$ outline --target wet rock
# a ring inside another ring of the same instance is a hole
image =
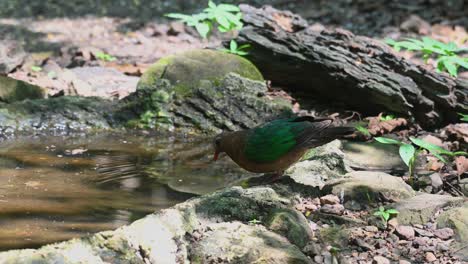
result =
[[[291,104],[281,99],[271,99],[266,97],[267,88],[265,83],[244,78],[232,72],[223,79],[215,81],[201,80],[198,86],[192,86],[182,89],[172,85],[169,80],[161,79],[147,88],[140,87],[136,92],[120,101],[120,108],[116,110],[116,118],[128,127],[132,127],[170,131],[201,133],[219,133],[225,130],[237,130],[253,126],[275,117],[291,115]]]
[[[451,238],[454,234],[454,233],[453,229],[449,228],[442,228],[440,229],[434,230],[433,233],[435,236],[443,240],[446,240]]]
[[[69,90],[64,93],[67,95],[92,96],[96,96],[104,98],[114,98],[119,99],[124,97],[135,91],[139,78],[131,76],[128,76],[112,68],[96,67],[78,67],[65,71],[57,77],[69,83]]]
[[[372,203],[381,200],[381,196],[386,200],[397,201],[411,197],[415,194],[414,190],[401,179],[382,172],[362,171],[357,171],[346,174],[346,177],[336,183],[331,183],[323,188],[326,190],[330,189],[333,194],[337,195],[344,194],[344,200],[355,200],[363,204]]]
[[[335,195],[327,195],[320,197],[320,202],[322,205],[329,204],[329,205],[338,204],[340,203],[340,199]]]
[[[395,204],[393,207],[399,211],[397,218],[399,223],[404,225],[413,224],[424,224],[428,222],[435,214],[439,209],[462,202],[463,198],[449,196],[445,195],[427,194],[421,194],[414,197],[404,200]]]
[[[20,43],[13,41],[3,39],[0,43],[0,75],[5,75],[9,73],[22,64],[27,56]]]
[[[268,229],[287,237],[290,242],[300,248],[304,248],[308,242],[312,239],[313,236],[311,228],[310,228],[307,220],[304,215],[297,211],[288,209],[277,209],[270,213],[270,215],[266,218],[265,222]]]
[[[403,173],[407,171],[407,167],[401,159],[398,153],[398,147],[394,146],[395,145],[383,144],[375,141],[369,142],[350,142],[343,142],[343,151],[346,155],[344,160],[347,167],[358,170],[364,170],[383,171],[389,173],[394,172]]]
[[[13,79],[9,77],[4,76],[0,76],[0,102],[10,103],[24,100],[29,99],[37,99],[44,98],[44,92],[42,88],[38,86],[27,83],[23,81]]]
[[[274,263],[310,263],[310,261],[297,247],[288,242],[288,240],[272,232],[261,226],[250,226],[237,222],[227,223],[211,224],[208,231],[204,235],[201,240],[193,244],[190,253],[190,259],[196,263],[231,263],[235,262],[240,263],[253,263],[257,262]]]
[[[344,210],[345,209],[343,205],[339,204],[324,204],[320,209],[321,212],[330,214],[341,215],[343,214]]]
[[[138,89],[152,87],[156,84],[158,80],[163,79],[169,80],[171,84],[178,93],[190,93],[190,90],[200,85],[200,81],[205,80],[212,82],[220,82],[228,73],[236,73],[245,78],[257,81],[263,81],[262,75],[254,65],[246,59],[239,56],[212,50],[193,50],[187,52],[165,57],[159,60],[146,71],[141,78],[138,84]]]
[[[411,226],[399,225],[396,228],[396,233],[402,238],[406,240],[410,240],[414,239],[415,235],[415,231],[414,230]]]
[[[323,187],[328,180],[337,179],[342,178],[347,171],[343,162],[344,152],[341,150],[342,144],[340,140],[335,140],[329,143],[311,150],[305,154],[301,161],[295,164],[285,171],[285,175],[287,175],[296,182],[304,185],[316,187]]]

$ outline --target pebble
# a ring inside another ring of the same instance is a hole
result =
[[[382,256],[376,256],[372,259],[374,260],[373,263],[378,264],[390,264],[390,260]]]
[[[423,246],[427,244],[429,240],[429,238],[427,237],[416,237],[413,241],[413,243],[414,245]]]
[[[432,237],[435,235],[431,232],[420,228],[416,228],[416,226],[414,229],[417,235],[418,234],[420,236],[428,237]]]
[[[375,226],[366,226],[365,229],[366,231],[371,232],[378,232],[378,228]]]
[[[395,229],[398,225],[398,220],[395,218],[390,219],[387,223],[387,226],[391,228],[391,229]]]
[[[425,259],[428,262],[433,262],[437,260],[436,256],[431,252],[426,252]]]
[[[402,225],[398,225],[396,228],[396,233],[402,238],[407,239],[405,240],[410,240],[414,239],[415,235],[415,232],[413,228],[414,227]]]
[[[339,204],[332,204],[334,205],[328,204],[324,204],[320,209],[321,212],[326,213],[338,215],[342,215],[345,209],[343,205]]]
[[[330,194],[322,197],[320,197],[320,202],[322,205],[329,204],[329,205],[338,204],[340,203],[340,199],[335,195]]]
[[[443,185],[443,181],[441,175],[438,173],[434,173],[430,175],[431,183],[431,184],[434,188],[438,188],[437,189]]]
[[[433,234],[439,238],[443,240],[446,240],[450,238],[454,235],[454,233],[453,229],[449,228],[441,228],[443,229],[438,229],[433,231]]]
[[[412,263],[406,260],[399,260],[399,264],[410,264]]]

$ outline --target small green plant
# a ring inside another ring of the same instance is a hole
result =
[[[38,66],[32,66],[31,69],[33,72],[41,72],[42,71],[42,67]]]
[[[458,113],[459,116],[460,114],[460,119],[461,121],[468,122],[468,114],[466,114]]]
[[[251,224],[255,225],[258,224],[262,223],[262,221],[258,220],[255,218],[254,219],[249,221],[248,223]]]
[[[384,115],[380,116],[380,121],[387,121],[394,120],[395,118],[395,116],[390,114],[391,115]]]
[[[366,136],[370,137],[371,135],[368,129],[364,127],[361,125],[356,125],[355,127],[358,132],[359,132]]]
[[[381,206],[373,215],[376,216],[380,216],[385,223],[387,223],[391,216],[400,213],[395,209],[391,208],[389,209],[385,209],[385,208]]]
[[[392,39],[387,39],[386,43],[394,47],[397,52],[403,48],[412,51],[421,51],[423,54],[423,60],[427,63],[428,59],[433,55],[437,55],[437,71],[440,72],[445,70],[452,76],[457,77],[458,68],[461,67],[468,69],[468,58],[459,57],[457,54],[458,53],[468,50],[468,49],[460,48],[453,42],[446,44],[428,37],[423,37],[422,40],[413,39],[409,38],[403,41],[396,41]]]
[[[228,32],[236,29],[240,30],[243,26],[243,23],[241,22],[242,14],[238,6],[233,5],[229,4],[221,4],[217,5],[211,1],[208,2],[208,7],[204,9],[202,13],[190,15],[175,13],[166,14],[165,16],[176,19],[178,19],[189,26],[195,27],[197,31],[203,38],[207,38],[211,31],[215,24],[220,32]]]
[[[223,51],[227,53],[235,54],[241,56],[249,55],[247,54],[249,53],[245,50],[249,48],[250,48],[250,44],[246,44],[239,46],[238,47],[238,43],[234,40],[231,40],[229,49],[221,49],[221,51]]]
[[[116,59],[115,57],[109,54],[108,54],[100,51],[95,53],[95,57],[100,60],[108,62],[115,61]]]
[[[443,148],[420,139],[410,137],[411,144],[402,142],[394,139],[382,137],[376,137],[375,140],[379,142],[384,144],[388,144],[399,145],[399,152],[400,156],[404,162],[408,167],[410,176],[412,176],[414,168],[416,158],[419,153],[423,149],[425,149],[440,160],[445,163],[448,161],[441,155],[444,155],[452,157],[462,155],[468,155],[468,153],[461,151],[453,152],[446,150]],[[413,145],[413,144],[419,147],[418,151]]]

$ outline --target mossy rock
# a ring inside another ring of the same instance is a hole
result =
[[[218,51],[210,50],[193,50],[173,55],[162,58],[154,64],[142,75],[136,89],[141,89],[154,86],[159,79],[164,79],[169,80],[174,87],[175,94],[183,95],[187,95],[191,94],[191,89],[198,86],[201,80],[207,80],[218,84],[228,73],[236,73],[245,78],[258,81],[263,81],[263,77],[257,68],[251,62],[244,58],[239,56]]]
[[[0,102],[10,103],[27,99],[37,99],[44,98],[44,92],[42,88],[38,86],[27,83],[23,81],[13,79],[9,77],[0,76]]]

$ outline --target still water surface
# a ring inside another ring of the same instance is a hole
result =
[[[60,241],[122,226],[155,211],[166,208],[195,196],[216,190],[233,184],[247,174],[235,166],[229,159],[222,159],[215,163],[211,161],[212,155],[211,143],[203,140],[192,142],[131,135],[106,135],[74,137],[39,137],[0,142],[0,250],[19,248],[36,247],[48,243]]]

